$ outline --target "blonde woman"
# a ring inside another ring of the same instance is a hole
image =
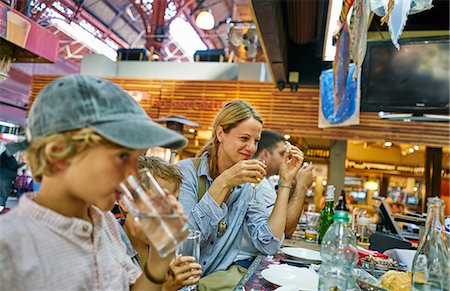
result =
[[[247,223],[253,244],[262,254],[275,254],[280,246],[286,223],[286,211],[292,182],[303,161],[303,154],[298,148],[294,147],[283,156],[283,162],[280,169],[280,190],[272,213],[269,218],[261,204],[249,204],[252,194],[252,188],[251,183],[257,183],[263,179],[266,174],[266,165],[261,161],[251,159],[257,148],[263,125],[263,119],[251,105],[241,100],[236,100],[225,105],[214,119],[212,137],[198,154],[199,160],[189,159],[178,162],[184,177],[181,187],[179,198],[188,217],[188,224],[191,229],[199,230],[202,234],[200,262],[204,276],[219,271],[228,269],[239,252],[239,246],[242,236],[243,224]],[[216,282],[232,285],[238,283],[228,280],[216,280]],[[202,179],[206,180],[203,195],[201,184]],[[227,287],[220,285],[219,289]]]

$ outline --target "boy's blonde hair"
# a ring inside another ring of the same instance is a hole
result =
[[[41,183],[43,175],[50,175],[55,172],[54,164],[56,161],[69,160],[78,154],[95,145],[114,145],[114,144],[93,131],[91,128],[85,128],[58,133],[40,137],[33,138],[25,153],[25,159],[28,161],[34,180]],[[61,147],[61,151],[56,152],[51,148],[55,146]]]
[[[158,177],[162,179],[170,181],[174,183],[177,191],[178,191],[181,185],[183,178],[182,174],[178,166],[167,162],[162,159],[157,157],[153,157],[141,156],[138,162],[138,167],[141,169],[148,169],[153,176]]]

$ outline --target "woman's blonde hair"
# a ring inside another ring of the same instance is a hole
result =
[[[218,170],[218,154],[219,142],[216,133],[218,127],[221,126],[224,132],[227,133],[232,129],[239,125],[243,121],[253,118],[263,124],[263,119],[255,109],[247,102],[240,100],[235,100],[226,104],[219,112],[216,116],[213,122],[213,127],[212,136],[202,149],[198,152],[196,156],[201,156],[204,152],[208,152],[209,158],[209,168],[210,174],[213,179],[219,175]]]
[[[56,161],[68,160],[90,147],[94,145],[114,145],[113,143],[107,140],[89,128],[80,129],[33,138],[28,148],[25,153],[25,158],[29,164],[34,180],[41,183],[43,175],[50,175],[56,171],[54,165]],[[54,146],[60,147],[61,151],[56,152],[51,148]]]

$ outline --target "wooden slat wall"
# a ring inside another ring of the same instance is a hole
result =
[[[369,141],[378,141],[389,140],[395,143],[407,143],[439,147],[450,146],[449,123],[405,122],[381,120],[376,113],[360,113],[360,125],[323,129],[317,127],[318,121],[319,89],[300,89],[295,93],[288,91],[279,92],[271,83],[240,81],[190,81],[116,78],[110,80],[121,86],[126,90],[134,90],[146,92],[147,97],[141,103],[151,117],[156,118],[168,115],[183,115],[200,124],[200,129],[210,129],[213,118],[224,102],[236,99],[242,99],[251,103],[265,119],[265,127],[293,136],[344,140],[349,139],[355,139]],[[31,104],[38,92],[57,76],[34,76],[32,84],[30,103]]]

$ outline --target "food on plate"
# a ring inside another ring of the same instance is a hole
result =
[[[390,258],[377,257],[370,255],[367,256],[361,259],[363,268],[367,265],[370,269],[371,265],[374,265],[377,269],[386,270],[387,270],[398,267],[398,262]]]
[[[407,291],[411,290],[411,273],[409,272],[402,272],[398,271],[390,270],[381,277],[381,287],[386,289],[398,291]]]

